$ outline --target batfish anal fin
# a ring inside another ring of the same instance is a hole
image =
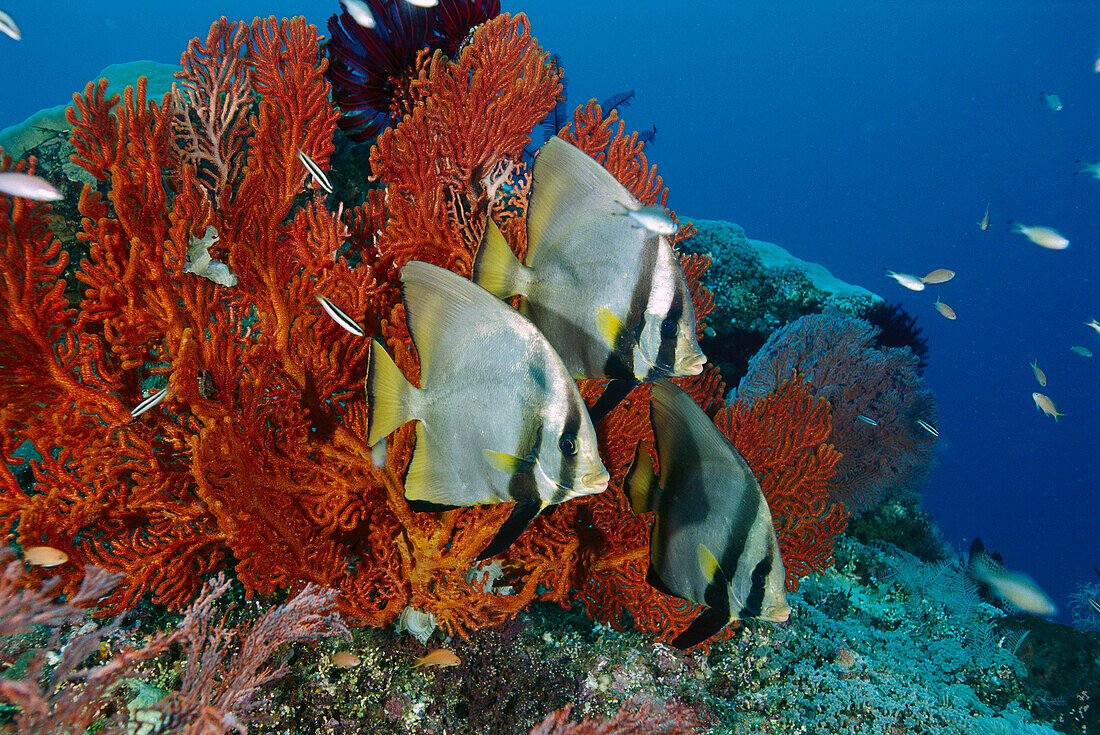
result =
[[[476,256],[473,268],[472,280],[498,298],[505,298],[522,293],[521,276],[525,268],[510,247],[496,223],[490,218],[487,224],[484,236]]]
[[[438,448],[425,423],[416,423],[416,445],[404,481],[406,501],[427,503],[431,506],[460,507],[499,502],[487,486],[472,486],[461,479],[454,471],[444,456],[439,456]]]
[[[698,617],[681,633],[671,641],[671,645],[682,650],[690,648],[710,638],[717,633],[730,622],[728,612],[714,608],[709,608]]]
[[[483,449],[483,455],[488,464],[495,469],[508,474],[528,474],[532,473],[536,464],[534,460],[526,459],[509,454],[488,449]]]
[[[588,411],[593,425],[600,423],[612,410],[628,396],[639,383],[633,379],[614,378],[610,381],[597,401]]]
[[[478,562],[500,554],[513,544],[541,511],[541,504],[533,502],[522,502],[516,504],[507,520],[503,523],[492,540],[479,554],[476,558]]]
[[[417,512],[441,512],[453,510],[461,508],[462,506],[451,505],[420,500],[407,500],[407,503],[411,509]]]

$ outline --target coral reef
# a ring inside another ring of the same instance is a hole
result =
[[[922,330],[917,324],[917,318],[907,313],[901,305],[884,302],[874,304],[862,316],[879,329],[875,343],[879,347],[908,347],[918,359],[917,372],[922,375],[928,363],[928,347],[927,338],[921,335]]]
[[[708,255],[713,262],[701,281],[715,296],[715,311],[709,322],[712,330],[700,343],[710,362],[717,365],[728,383],[733,384],[745,374],[748,361],[772,332],[804,315],[829,308],[860,316],[882,302],[881,298],[866,289],[848,284],[836,278],[822,266],[800,260],[775,244],[749,239],[741,227],[731,222],[698,219],[693,221],[698,232],[683,245],[686,252]]]
[[[832,408],[832,442],[842,456],[830,486],[831,498],[843,503],[853,516],[874,508],[886,499],[914,494],[926,483],[934,461],[936,410],[934,394],[925,389],[916,371],[917,357],[907,348],[878,348],[874,345],[877,329],[864,320],[837,312],[805,316],[774,333],[753,359],[738,388],[739,399],[750,401],[771,391],[795,369],[803,373],[812,385],[814,395],[829,401]]]

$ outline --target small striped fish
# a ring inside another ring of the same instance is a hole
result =
[[[133,417],[137,417],[160,404],[169,395],[169,389],[165,388],[158,391],[147,397],[131,410],[130,415]]]
[[[327,176],[313,160],[306,154],[299,149],[298,154],[299,159],[315,181],[326,193],[333,194],[333,188]]]

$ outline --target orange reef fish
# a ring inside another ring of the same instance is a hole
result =
[[[65,552],[48,546],[30,546],[24,548],[24,558],[29,564],[48,568],[58,566],[66,562],[69,557]]]
[[[1036,406],[1040,410],[1057,421],[1059,417],[1065,416],[1064,413],[1059,412],[1053,401],[1047,396],[1038,392],[1033,392],[1032,396]]]
[[[990,206],[988,203],[985,212],[981,220],[978,224],[980,230],[984,231],[988,230],[990,223]]]
[[[446,649],[436,649],[417,659],[411,668],[423,667],[451,667],[459,665],[461,661],[457,655],[451,651]]]
[[[948,269],[944,269],[940,268],[932,271],[920,279],[924,284],[940,284],[949,281],[955,276],[955,272]]]
[[[939,313],[949,320],[955,320],[957,316],[953,308],[941,301],[937,298],[933,305]]]
[[[332,655],[331,660],[334,665],[340,668],[353,668],[359,666],[361,662],[360,658],[354,654],[345,650],[341,650]]]
[[[1037,364],[1037,360],[1033,360],[1030,365],[1037,381],[1041,386],[1045,387],[1047,384],[1047,378],[1044,372]]]

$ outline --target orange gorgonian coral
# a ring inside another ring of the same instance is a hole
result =
[[[364,378],[367,341],[343,330],[323,312],[317,297],[324,296],[370,333],[382,333],[401,368],[415,381],[418,371],[399,296],[398,268],[415,258],[466,273],[490,214],[522,254],[528,189],[523,154],[531,130],[558,99],[561,71],[530,35],[526,16],[503,14],[481,25],[455,56],[421,54],[409,90],[410,113],[380,137],[370,154],[371,172],[380,187],[346,212],[310,178],[301,156],[327,169],[337,121],[314,29],[301,19],[217,23],[182,56],[181,88],[160,100],[147,100],[144,81],[108,99],[103,80],[73,98],[74,161],[97,179],[80,193],[80,238],[88,251],[74,274],[83,288],[78,304],[65,297],[66,257],[48,227],[49,206],[0,196],[0,361],[1,524],[17,528],[19,543],[52,545],[70,556],[58,570],[68,591],[77,590],[86,563],[124,575],[106,610],[120,611],[143,599],[181,609],[212,573],[231,567],[249,595],[320,584],[338,588],[342,613],[357,623],[384,626],[408,606],[431,613],[450,635],[503,621],[538,597],[565,603],[578,596],[596,617],[618,620],[628,612],[642,628],[670,637],[694,616],[691,605],[650,590],[644,581],[650,519],[634,517],[620,487],[635,442],[650,439],[647,389],[637,391],[600,428],[601,450],[614,481],[605,494],[569,503],[538,521],[498,560],[504,579],[486,582],[474,560],[510,512],[506,504],[429,514],[411,511],[401,484],[414,441],[409,426],[391,436],[383,465],[366,445]],[[823,541],[809,533],[797,495],[812,490],[831,461],[816,434],[828,411],[781,395],[759,414],[729,414],[737,435],[785,442],[775,455],[761,454],[762,470],[789,499],[779,540],[816,550]],[[596,158],[646,204],[664,206],[668,194],[636,135],[590,102],[561,134]],[[701,376],[679,382],[709,413],[723,415],[721,378],[710,366]],[[700,332],[714,301],[698,281],[709,260],[683,256]],[[130,410],[161,390],[165,400],[136,418]],[[591,402],[601,385],[593,380],[581,388]],[[14,470],[34,477],[21,485]],[[671,239],[691,236],[688,224]]]

